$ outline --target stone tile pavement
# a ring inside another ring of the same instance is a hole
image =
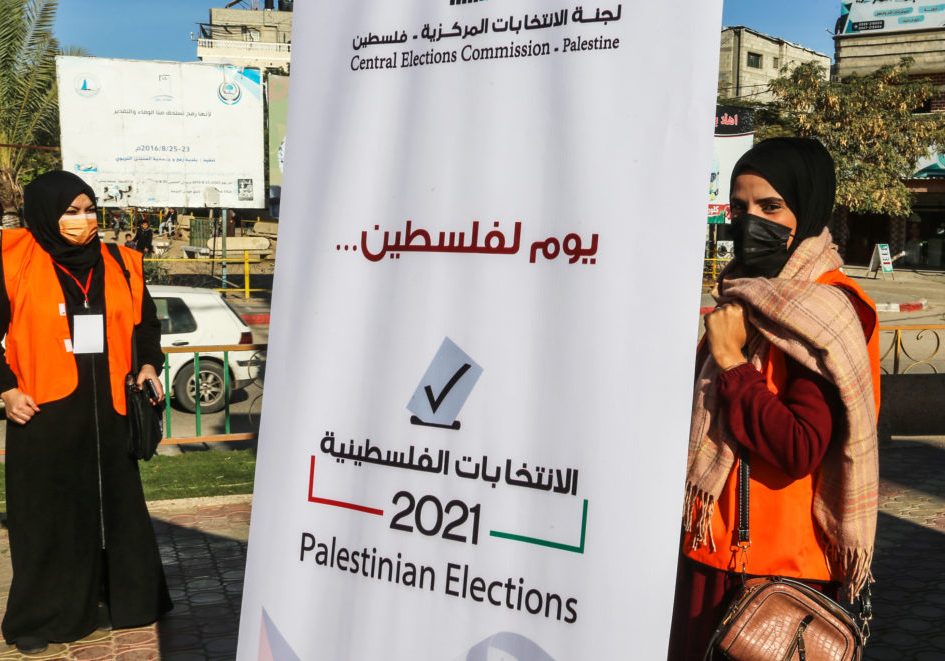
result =
[[[46,653],[27,658],[82,660],[118,659],[122,661],[232,659],[235,655],[251,499],[250,495],[154,502],[149,504],[175,607],[159,624],[144,628],[94,633],[86,639],[66,645],[52,645]],[[873,593],[875,616],[866,660],[945,660],[945,437],[895,437],[881,446],[881,494]],[[10,578],[9,550],[5,531],[0,531],[0,609],[5,604]],[[0,659],[23,658],[15,650],[0,644]]]
[[[222,497],[150,502],[149,505],[174,606],[173,610],[156,625],[108,632],[98,631],[79,641],[67,645],[53,644],[45,653],[25,656],[0,641],[0,659],[15,659],[19,658],[94,661],[112,659],[123,661],[148,661],[156,659],[183,661],[215,659],[228,660],[235,657],[251,501],[251,496]],[[5,605],[11,577],[8,541],[5,528],[0,535],[0,610]]]
[[[894,437],[891,441],[881,444],[880,455],[881,491],[876,551],[873,571],[876,582],[872,589],[875,617],[865,659],[878,661],[915,659],[921,661],[945,660],[945,437]]]

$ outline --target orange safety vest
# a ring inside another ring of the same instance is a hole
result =
[[[74,392],[78,385],[78,371],[75,358],[71,351],[71,336],[64,296],[52,258],[35,240],[27,229],[2,231],[2,255],[5,287],[10,301],[11,319],[6,338],[6,359],[17,379],[21,390],[33,397],[38,405],[63,398]],[[131,339],[134,326],[140,323],[144,286],[142,255],[129,249],[120,248],[125,266],[130,273],[131,287],[130,291],[122,269],[103,244],[101,249],[105,271],[106,320],[105,325],[113,408],[121,415],[126,415],[125,377],[131,368]]]
[[[747,556],[747,573],[755,575],[773,575],[824,581],[839,579],[830,575],[825,552],[825,539],[813,516],[814,487],[818,471],[800,479],[794,480],[755,453],[750,453],[750,498],[751,546]],[[692,533],[686,535],[684,546],[687,557],[714,568],[729,571],[741,571],[741,560],[737,546],[738,498],[736,462],[717,501],[711,523],[716,549],[713,553],[707,543],[692,550]],[[763,369],[769,390],[776,395],[786,386],[787,373],[785,354],[772,346]],[[880,399],[880,374],[878,321],[866,343],[871,365],[874,394],[878,414]],[[838,270],[823,274],[816,282],[841,287],[853,293],[875,310],[875,305],[857,284]]]

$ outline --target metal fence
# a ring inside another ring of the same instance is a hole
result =
[[[898,375],[928,373],[933,374],[945,373],[945,325],[882,325],[880,329],[880,348],[882,373],[890,375]],[[196,413],[196,433],[193,437],[173,438],[170,416],[170,400],[166,404],[166,438],[162,444],[182,444],[206,442],[256,440],[257,432],[231,434],[229,393],[227,391],[224,409],[224,434],[202,436],[202,412],[199,407],[199,399]],[[199,374],[200,354],[223,351],[225,364],[230,351],[255,351],[254,361],[261,376],[264,372],[266,344],[173,348],[165,349],[165,353],[193,353],[195,357],[195,374]],[[169,386],[169,364],[165,359],[165,392]],[[228,370],[223,372],[228,379]]]
[[[242,294],[245,299],[249,299],[252,293],[263,292],[271,292],[271,289],[251,287],[251,272],[250,265],[259,263],[263,260],[251,257],[250,251],[242,251],[241,257],[210,258],[204,257],[182,258],[148,257],[144,258],[145,264],[151,263],[158,264],[183,263],[196,265],[201,263],[212,264],[238,264],[242,267],[243,285],[241,286],[231,284],[227,281],[228,286],[213,288],[216,290],[228,294]]]
[[[916,374],[936,374],[945,373],[945,352],[943,352],[943,341],[945,330],[945,325],[889,325],[880,327],[881,334],[880,339],[881,364],[883,373],[893,375]]]
[[[732,258],[704,258],[703,281],[702,283],[704,291],[710,291],[715,284],[721,271],[729,262]]]
[[[162,379],[166,394],[171,392],[169,354],[189,353],[194,355],[195,401],[195,435],[174,437],[170,394],[165,398],[165,438],[161,445],[183,445],[197,443],[251,441],[258,439],[258,431],[232,433],[231,428],[230,369],[223,369],[224,383],[223,433],[203,435],[203,419],[206,414],[202,410],[200,396],[200,365],[201,355],[222,352],[224,365],[228,365],[230,352],[255,352],[248,362],[258,376],[254,379],[261,389],[264,383],[267,344],[245,344],[190,347],[171,347],[163,349],[165,356]],[[880,327],[880,348],[882,372],[887,375],[926,374],[940,374],[945,372],[945,325],[889,325]]]
[[[262,388],[264,377],[267,344],[241,344],[239,345],[228,345],[177,347],[164,348],[165,359],[163,369],[163,379],[164,391],[168,394],[165,399],[165,420],[163,445],[181,445],[195,443],[244,441],[251,441],[258,438],[258,432],[231,433],[231,404],[229,358],[230,352],[254,352],[247,365],[256,372],[253,380]],[[187,353],[194,355],[194,370],[195,436],[173,437],[171,400],[170,365],[169,355]],[[201,389],[201,373],[200,366],[201,354],[216,353],[223,353],[224,434],[203,435],[203,415],[200,393]]]

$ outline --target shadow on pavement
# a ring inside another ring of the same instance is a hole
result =
[[[866,649],[865,660],[945,659],[945,532],[930,529],[881,511],[879,518],[873,572],[876,582],[872,587],[874,615],[872,634]]]
[[[236,650],[251,499],[245,495],[172,501],[156,501],[149,503],[154,528],[175,608],[157,623],[142,627],[107,631],[99,630],[80,640],[69,643],[53,643],[45,653],[24,657],[14,648],[0,642],[0,659],[79,659],[90,661],[163,659],[177,661],[234,659]],[[0,530],[0,617],[2,615],[12,573],[9,561],[8,537],[5,530]]]
[[[896,498],[904,495],[906,490],[922,492],[925,497],[920,496],[916,509],[927,508],[930,515],[945,515],[941,506],[938,507],[928,499],[945,499],[945,439],[913,437],[906,440],[894,440],[880,444],[880,467],[881,497],[886,498]]]
[[[873,571],[876,582],[872,588],[875,616],[872,627],[873,635],[867,647],[865,658],[880,661],[888,659],[945,659],[945,520],[945,439],[933,437],[914,437],[880,444],[880,507]]]
[[[246,550],[246,542],[161,520],[155,520],[154,525],[174,607],[157,625],[158,644],[161,659],[185,661],[201,659],[235,659]]]

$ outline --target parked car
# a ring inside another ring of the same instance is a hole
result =
[[[219,292],[198,288],[149,285],[148,289],[155,303],[162,328],[162,347],[167,348],[252,344],[252,332],[239,316],[228,304]],[[200,385],[199,396],[202,412],[215,412],[224,408],[224,369],[229,370],[228,379],[230,391],[243,388],[252,381],[252,351],[229,351],[226,368],[223,352],[200,352]],[[169,353],[167,357],[169,365],[169,392],[180,407],[194,413],[198,396],[194,376],[195,362],[193,353]]]

